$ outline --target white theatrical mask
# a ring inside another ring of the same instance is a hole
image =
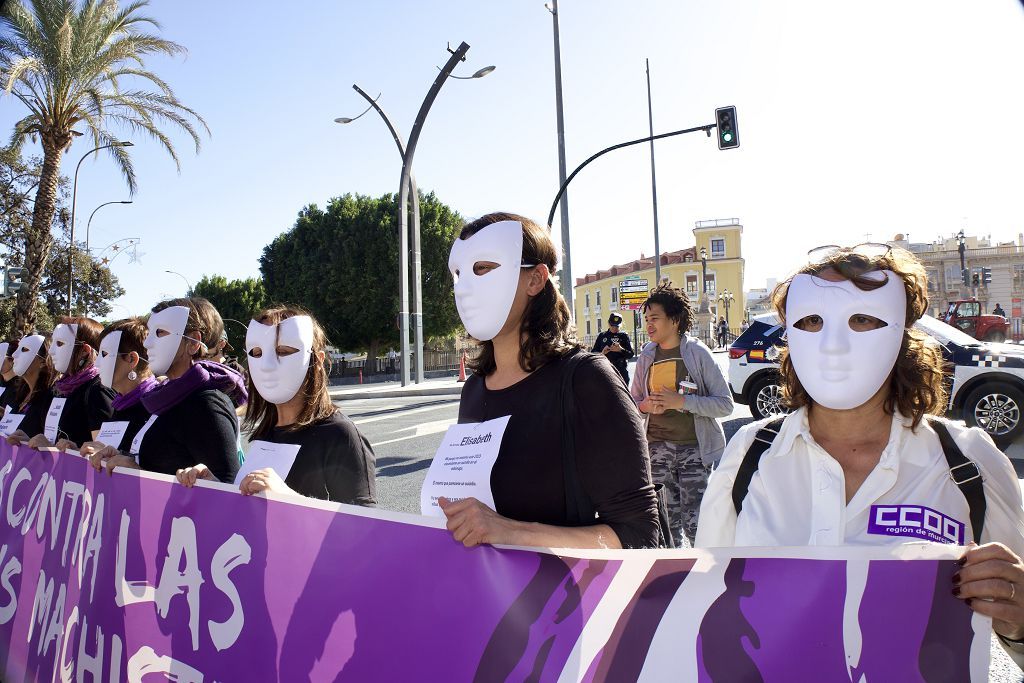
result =
[[[63,374],[68,372],[71,360],[74,353],[78,324],[58,324],[52,333],[49,353],[52,358],[54,367],[58,372]]]
[[[516,221],[501,221],[486,226],[467,239],[456,239],[451,250],[448,265],[455,281],[454,290],[457,309],[468,334],[480,341],[492,340],[501,330],[508,318],[518,286],[519,276],[521,270],[523,238],[521,224]],[[474,265],[481,261],[497,263],[498,267],[482,275],[475,275]]]
[[[875,271],[866,277],[888,278],[884,285],[874,290],[862,290],[849,280],[834,282],[806,274],[795,275],[788,291],[785,313],[789,355],[801,384],[815,402],[828,408],[840,410],[851,409],[864,404],[880,389],[894,367],[903,338],[906,316],[906,295],[902,279],[891,271]],[[882,328],[855,332],[850,326],[850,318],[857,315],[873,316],[887,324]],[[794,324],[811,315],[820,316],[824,324],[818,332],[797,329]]]
[[[245,344],[246,352],[249,356],[248,364],[250,376],[259,394],[267,401],[276,405],[284,404],[293,398],[303,384],[311,359],[314,335],[313,321],[309,316],[301,315],[286,319],[275,325],[267,325],[254,320],[250,321],[247,331]],[[281,357],[277,353],[278,346],[294,347],[298,351]]]
[[[2,342],[0,345],[0,363],[7,356],[10,345],[8,342]]]
[[[173,306],[151,314],[147,323],[147,335],[144,342],[151,369],[155,376],[161,376],[166,374],[173,362],[182,340],[190,313],[190,308],[183,306]]]
[[[118,330],[111,333],[104,337],[100,343],[99,352],[95,363],[98,370],[101,383],[108,388],[112,388],[113,379],[116,362],[118,355],[122,331]]]
[[[24,376],[29,369],[33,361],[38,354],[46,339],[41,335],[30,335],[22,338],[13,354],[13,370],[17,376]]]

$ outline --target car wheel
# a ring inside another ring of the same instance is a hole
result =
[[[992,331],[985,337],[984,341],[995,343],[1002,343],[1006,340],[1005,335],[1002,331]]]
[[[963,417],[968,426],[976,426],[985,430],[1000,447],[1005,447],[1024,432],[1024,420],[1021,413],[1024,408],[1024,392],[1014,385],[1002,382],[985,383],[972,391],[964,403]]]
[[[752,387],[749,394],[748,406],[754,419],[759,420],[770,416],[787,414],[789,411],[782,402],[782,388],[777,377],[769,375],[758,380]]]

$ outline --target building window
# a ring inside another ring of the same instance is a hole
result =
[[[585,292],[585,306],[589,308],[590,304],[590,295],[588,291],[586,294]]]
[[[698,275],[686,275],[686,293],[690,295],[694,295],[698,294]]]
[[[725,238],[718,238],[710,240],[711,248],[711,258],[714,259],[725,258],[726,254],[725,243]]]
[[[1013,288],[1016,290],[1024,290],[1024,264],[1013,264]]]
[[[591,335],[591,321],[587,319],[586,324],[586,333],[588,336]]]
[[[713,275],[705,275],[705,291],[710,295],[715,294],[716,290],[716,276],[712,274]]]
[[[617,288],[612,286],[611,291],[611,302],[613,303],[617,303],[618,299],[618,295]]]
[[[601,290],[597,290],[596,295],[596,304],[599,308],[601,305]]]

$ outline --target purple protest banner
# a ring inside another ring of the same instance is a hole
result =
[[[0,445],[0,666],[5,681],[221,681],[590,680],[861,680],[984,680],[987,675],[990,624],[950,595],[948,588],[958,550],[952,546],[915,544],[898,549],[749,549],[730,551],[548,551],[486,547],[465,549],[434,519],[290,498],[245,497],[226,484],[187,489],[162,476],[143,473],[98,474],[79,456]]]

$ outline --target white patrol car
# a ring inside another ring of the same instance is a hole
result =
[[[947,378],[950,397],[948,410],[952,417],[962,419],[970,426],[978,426],[986,430],[1000,446],[1004,447],[1024,433],[1024,349],[1018,345],[982,342],[930,316],[924,316],[914,327],[933,338],[942,348],[943,355],[950,365]],[[785,330],[775,314],[766,314],[754,318],[747,330],[738,337],[729,350],[729,382],[735,402],[748,404],[754,419],[787,412],[782,402],[778,374],[778,358],[785,345]]]

